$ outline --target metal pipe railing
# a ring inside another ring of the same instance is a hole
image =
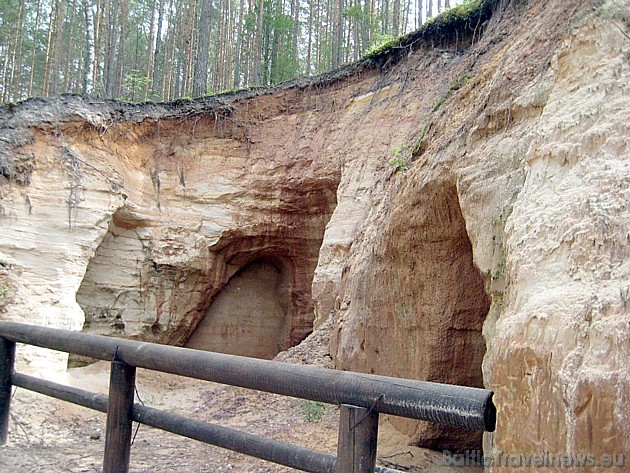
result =
[[[334,472],[336,456],[246,433],[230,428],[204,422],[169,412],[163,411],[136,403],[133,407],[131,418],[134,421],[189,438],[290,467],[300,469],[308,468],[319,473],[329,473]],[[107,414],[108,404],[108,396],[94,393],[77,388],[67,386],[16,372],[13,377],[13,384],[18,387],[83,406]]]
[[[222,354],[95,335],[10,322],[0,322],[0,335],[8,340],[109,361],[115,358],[133,366],[272,393],[338,405],[345,404],[366,408],[381,413],[480,430],[494,431],[496,412],[492,403],[492,392],[484,389],[342,371]]]
[[[174,432],[199,440],[221,446],[225,439],[230,439],[228,448],[238,451],[241,444],[264,445],[262,449],[245,453],[306,471],[327,471],[341,473],[374,471],[378,412],[475,429],[494,431],[496,415],[490,390],[348,372],[208,352],[9,322],[0,322],[0,355],[10,361],[16,342],[112,361],[112,377],[109,400],[103,396],[14,373],[12,363],[4,363],[0,371],[0,443],[5,442],[10,400],[5,394],[12,384],[63,399],[98,410],[107,402],[109,414],[116,417],[115,421],[108,420],[105,472],[127,471],[129,448],[128,430],[132,420],[172,431],[179,423],[198,427],[197,432]],[[332,464],[319,453],[286,444],[280,447],[270,439],[255,440],[243,433],[204,423],[205,427],[197,426],[198,422],[134,404],[130,392],[135,384],[135,366],[199,379],[283,395],[341,405],[342,418],[352,416],[366,422],[365,428],[340,429],[339,453]],[[287,458],[299,459],[297,464],[286,465]],[[362,458],[360,465],[353,465],[353,458]],[[283,453],[270,456],[267,450]]]

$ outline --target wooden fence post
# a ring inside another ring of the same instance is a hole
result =
[[[105,451],[103,469],[103,473],[128,473],[129,467],[132,427],[132,414],[135,386],[135,380],[136,368],[121,361],[114,360],[111,364],[111,369],[109,391],[109,400],[107,418]]]
[[[375,468],[378,427],[378,413],[369,409],[341,404],[340,409],[340,417],[338,447],[336,473],[373,473]]]
[[[10,408],[12,385],[12,374],[14,369],[15,355],[15,343],[4,338],[0,337],[0,445],[6,444],[8,439],[8,430],[10,414]]]

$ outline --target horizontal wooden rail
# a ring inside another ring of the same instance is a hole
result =
[[[189,418],[184,416],[134,403],[132,417],[136,422],[219,447],[259,458],[286,466],[316,473],[335,473],[337,458],[333,455],[254,435],[234,429]],[[68,386],[20,373],[14,373],[12,379],[13,385],[25,389],[104,413],[108,410],[108,396]],[[400,471],[378,466],[374,469],[376,473],[400,473]]]
[[[375,466],[378,414],[383,413],[476,429],[494,431],[496,412],[492,399],[492,392],[482,389],[332,370],[154,344],[8,322],[0,322],[0,444],[6,443],[7,437],[11,386],[16,386],[107,413],[104,473],[126,473],[129,468],[131,425],[134,421],[207,443],[301,470],[316,473],[394,473],[398,471]],[[337,456],[215,425],[133,403],[136,367],[143,368],[272,393],[340,405],[340,424]],[[109,397],[15,372],[13,368],[16,342],[112,361]]]
[[[0,324],[0,336],[8,340],[109,361],[115,358],[130,365],[168,373],[267,392],[338,405],[345,404],[367,408],[375,412],[480,430],[495,431],[496,411],[492,401],[493,392],[483,389],[349,372],[202,351],[88,334],[3,321]]]

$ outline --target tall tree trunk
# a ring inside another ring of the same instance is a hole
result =
[[[156,4],[156,0],[153,0],[151,8],[151,16],[149,34],[146,56],[146,71],[145,78],[150,79],[153,75],[154,44],[156,40],[155,35],[155,26]],[[152,87],[152,83],[147,79],[143,92],[143,96],[146,101],[149,95],[149,91]]]
[[[64,71],[64,77],[63,92],[69,92],[71,87],[70,80],[70,65],[72,58],[72,52],[75,44],[73,36],[74,34],[74,27],[76,8],[76,0],[72,0],[72,9],[70,17],[70,26],[68,38],[68,46],[67,50],[65,66]]]
[[[182,92],[186,96],[192,93],[192,85],[194,54],[195,46],[194,31],[196,11],[196,0],[189,0],[188,12],[184,21],[185,30],[184,33],[184,49],[185,55],[184,74]]]
[[[292,41],[292,58],[295,65],[299,64],[299,48],[300,26],[300,0],[292,0],[291,7],[291,16],[293,20]]]
[[[0,98],[0,103],[4,103],[8,101],[8,85],[9,67],[11,52],[9,47],[5,48],[4,58],[3,58],[1,91]]]
[[[253,78],[253,83],[257,85],[261,84],[261,68],[262,46],[263,27],[264,5],[264,0],[259,0],[258,9],[257,28],[256,32],[255,51],[254,59],[252,64],[254,73],[252,76]]]
[[[361,23],[361,18],[359,14],[354,17],[349,17],[349,21],[351,21],[352,28],[348,28],[352,30],[353,37],[352,38],[352,52],[353,54],[352,59],[355,61],[359,59],[361,52],[361,41],[360,37]],[[354,0],[354,8],[361,10],[361,5],[358,0]]]
[[[197,54],[195,65],[193,85],[193,96],[200,96],[208,94],[208,80],[209,58],[210,37],[212,17],[212,5],[211,0],[201,0],[201,14]]]
[[[244,61],[242,69],[242,85],[249,86],[252,82],[252,67],[254,52],[255,30],[251,21],[251,15],[253,15],[255,11],[255,7],[254,0],[247,0],[247,9],[244,15],[243,33],[244,35],[243,55]]]
[[[233,78],[232,84],[234,88],[238,89],[241,85],[241,72],[243,69],[242,65],[243,57],[243,21],[245,4],[244,0],[240,0],[240,5],[238,15],[238,22],[236,32],[236,42],[234,59]]]
[[[66,0],[61,0],[58,4],[57,15],[55,25],[55,35],[54,39],[52,67],[51,74],[49,95],[58,94],[58,90],[61,56],[61,50],[63,35],[63,22],[66,9]]]
[[[169,101],[173,96],[173,90],[174,76],[176,67],[175,60],[175,45],[177,33],[176,22],[177,16],[173,17],[173,0],[170,0],[168,9],[169,15],[166,23],[169,25],[169,32],[168,32],[163,65],[163,72],[164,82],[162,88],[162,98]]]
[[[18,30],[18,26],[17,21],[12,25],[12,19],[10,17],[3,21],[6,26],[7,33],[6,36],[6,46],[0,49],[4,49],[4,58],[2,72],[2,79],[0,99],[0,103],[8,102],[10,97],[11,88],[11,84],[10,80],[11,72],[10,73],[12,57],[14,61],[15,55],[15,49],[14,45],[16,41]]]
[[[96,0],[96,10],[94,20],[94,50],[92,72],[92,87],[95,92],[103,93],[104,89],[103,76],[103,69],[104,65],[101,59],[103,55],[102,52],[103,37],[106,37],[104,23],[104,10],[105,12],[104,0]]]
[[[21,97],[21,83],[23,52],[23,47],[25,16],[25,7],[24,0],[20,0],[16,34],[16,42],[17,66],[14,58],[11,73],[12,95],[12,100],[17,102]]]
[[[333,0],[333,14],[332,16],[333,20],[332,43],[332,68],[334,69],[340,66],[342,59],[342,52],[344,35],[343,26],[343,18],[342,14],[343,10],[343,0]]]
[[[28,93],[29,97],[33,96],[34,81],[35,63],[36,56],[37,50],[37,45],[39,30],[39,24],[41,12],[41,0],[37,0],[36,14],[33,39],[33,43],[31,57],[30,73]]]
[[[85,45],[84,58],[82,72],[82,87],[83,93],[88,94],[92,92],[91,87],[90,79],[92,75],[92,71],[94,54],[94,36],[95,32],[94,27],[93,20],[90,9],[90,0],[82,0],[82,4],[86,31],[85,36]]]
[[[232,82],[232,78],[234,67],[234,16],[231,1],[226,1],[226,16],[225,20],[226,28],[226,34],[224,35],[226,39],[224,75],[223,76],[223,90],[231,88]]]
[[[183,82],[182,77],[183,64],[185,63],[185,48],[184,44],[185,18],[184,6],[181,4],[186,0],[179,0],[177,11],[173,60],[174,70],[174,83],[173,98],[177,98],[183,95],[181,87]]]
[[[163,61],[159,61],[162,54],[162,38],[161,40],[163,26],[164,14],[164,5],[167,0],[159,0],[159,6],[157,28],[155,43],[155,48],[153,56],[153,65],[152,82],[154,94],[162,96],[163,82],[162,78],[164,73],[163,69]]]
[[[352,18],[348,18],[346,33],[344,44],[344,46],[342,50],[343,62],[349,62],[350,60],[351,47],[352,27],[353,21],[352,23]]]
[[[279,29],[277,27],[273,29],[273,38],[270,45],[271,47],[271,67],[270,82],[277,82],[279,72],[278,61],[279,49],[282,47]],[[275,19],[283,12],[282,0],[277,0],[276,2],[275,11],[272,13]]]
[[[366,1],[361,17],[362,17],[361,28],[361,50],[364,51],[368,49],[371,45],[371,25],[373,16],[372,15],[372,0],[366,0]]]
[[[120,0],[120,16],[118,21],[119,25],[118,53],[117,56],[115,74],[113,88],[115,95],[111,97],[113,98],[122,96],[122,86],[125,76],[125,52],[126,36],[128,17],[128,0]]]
[[[407,0],[405,7],[404,14],[403,12],[403,17],[402,34],[406,34],[407,32],[407,28],[408,26],[411,13],[412,1],[414,0]]]
[[[49,20],[46,51],[45,58],[44,74],[41,91],[42,95],[47,95],[49,91],[49,84],[51,73],[51,58],[53,46],[53,36],[55,16],[55,11],[56,11],[58,2],[56,0],[52,5]]]
[[[107,29],[107,37],[104,55],[104,72],[105,96],[108,98],[113,98],[116,94],[116,44],[117,30],[118,8],[118,0],[111,0],[111,2],[106,2],[109,10]]]
[[[308,30],[307,49],[306,68],[305,72],[307,76],[311,76],[311,66],[312,58],[311,60],[312,48],[313,22],[314,12],[314,7],[313,5],[315,0],[308,0],[309,6],[309,19]]]

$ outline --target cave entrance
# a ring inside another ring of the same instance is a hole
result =
[[[370,270],[353,279],[355,314],[368,314],[355,323],[351,318],[333,338],[333,350],[337,350],[337,367],[384,375],[475,387],[483,387],[482,364],[486,348],[482,328],[490,307],[490,298],[485,288],[485,280],[473,260],[473,247],[469,238],[455,183],[439,181],[422,185],[410,181],[394,202],[388,226],[384,230],[381,246],[375,249]],[[411,439],[412,445],[439,450],[461,451],[481,448],[481,433],[449,426],[392,417],[392,424]]]
[[[411,368],[409,373],[400,373],[429,381],[483,388],[482,364],[486,349],[482,328],[490,307],[491,300],[486,290],[484,277],[474,262],[473,249],[461,208],[456,184],[449,182],[434,182],[418,190],[410,206],[395,216],[397,227],[391,237],[404,233],[404,240],[397,248],[409,256],[400,255],[407,295],[403,298],[403,303],[397,303],[397,318],[402,321],[401,334],[412,332],[413,336],[408,338],[409,345],[405,347]],[[412,432],[414,445],[440,451],[444,449],[458,452],[482,448],[482,433],[445,425],[422,422],[418,422]],[[407,298],[412,301],[408,322],[402,309]]]
[[[291,315],[291,271],[286,263],[277,259],[263,258],[247,264],[238,271],[215,298],[205,315],[189,338],[185,346],[189,348],[260,358],[270,359],[286,347],[289,338]]]

